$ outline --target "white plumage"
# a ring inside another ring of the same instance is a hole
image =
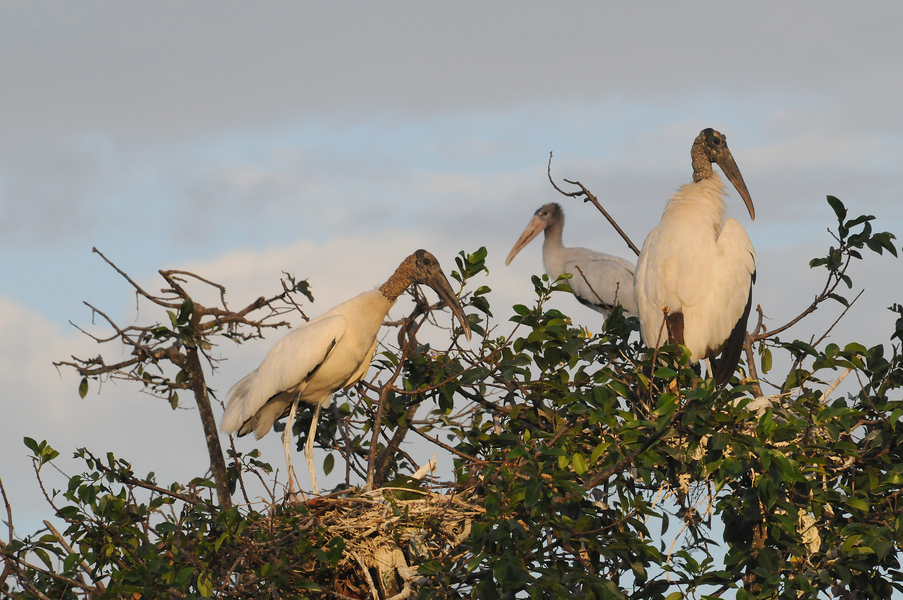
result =
[[[666,206],[660,225],[649,233],[638,260],[635,281],[635,290],[643,339],[649,347],[657,347],[669,341],[684,344],[689,350],[693,362],[723,354],[719,365],[714,368],[716,380],[720,385],[729,379],[736,367],[746,332],[746,322],[751,304],[751,289],[756,269],[756,254],[748,235],[738,221],[724,218],[726,189],[719,176],[711,169],[713,161],[719,165],[745,201],[751,217],[755,218],[754,208],[744,181],[727,147],[725,136],[707,128],[696,139],[691,150],[694,169],[694,182],[681,186]]]
[[[335,307],[289,333],[273,346],[258,368],[239,381],[229,392],[229,400],[220,427],[227,433],[242,436],[253,431],[258,439],[267,434],[277,419],[289,415],[283,438],[291,488],[292,478],[289,445],[295,410],[299,401],[314,405],[316,409],[305,451],[314,491],[318,492],[313,468],[312,451],[319,409],[329,403],[334,392],[352,387],[366,375],[377,344],[377,336],[384,319],[400,294],[412,283],[422,283],[431,286],[449,306],[462,323],[466,337],[470,339],[469,324],[436,258],[424,250],[419,250],[404,260],[393,275],[377,290],[363,293]]]
[[[378,289],[360,294],[290,332],[273,346],[259,366],[229,390],[229,402],[220,425],[224,431],[242,436],[252,432],[259,439],[267,434],[300,394],[304,402],[311,405],[328,405],[334,391],[353,386],[362,378],[368,368],[376,347],[376,337],[384,319],[393,304]],[[345,314],[358,316],[349,321]]]
[[[556,279],[567,272],[574,275],[568,282],[578,301],[608,317],[616,304],[620,303],[626,316],[637,315],[637,307],[633,291],[634,265],[624,259],[580,247],[570,248],[564,246],[562,241],[564,214],[559,204],[549,203],[538,209],[507,257],[506,265],[541,232],[545,232],[542,254],[545,271],[551,278]]]

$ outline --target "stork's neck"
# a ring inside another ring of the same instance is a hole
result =
[[[712,163],[707,154],[702,135],[700,135],[691,147],[691,155],[693,170],[693,181],[697,183],[705,179],[710,178],[713,174]]]
[[[563,219],[551,221],[544,231],[544,237],[543,248],[544,252],[550,250],[555,250],[563,248]]]
[[[557,220],[550,223],[544,231],[543,253],[542,251],[544,268],[551,277],[556,278],[563,274],[564,270],[565,256],[566,249],[563,244],[563,220]]]
[[[400,295],[402,295],[412,282],[410,275],[403,265],[398,268],[388,280],[379,287],[379,291],[383,294],[390,303],[394,303]]]
[[[699,234],[708,230],[709,226],[716,237],[720,234],[721,227],[724,221],[724,214],[726,207],[724,199],[726,192],[723,182],[717,172],[713,172],[710,176],[698,182],[685,184],[678,189],[667,205],[661,221],[660,228],[678,227],[678,231],[686,231],[689,223],[695,223],[694,227]]]

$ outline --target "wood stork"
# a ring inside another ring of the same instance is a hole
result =
[[[365,292],[335,307],[287,334],[270,349],[260,366],[237,383],[229,392],[229,400],[221,424],[222,431],[242,437],[253,431],[259,440],[268,433],[276,420],[288,415],[283,440],[289,474],[289,488],[293,489],[290,450],[291,432],[298,403],[303,401],[316,407],[306,445],[305,452],[314,494],[318,494],[312,454],[320,407],[328,405],[334,392],[352,387],[366,375],[377,346],[377,335],[384,320],[396,300],[411,284],[418,283],[431,286],[451,309],[463,326],[466,338],[470,341],[471,333],[468,321],[436,258],[422,248],[406,258],[389,279],[376,290]]]
[[[561,243],[565,214],[558,203],[549,203],[538,209],[506,259],[506,266],[510,264],[514,257],[541,232],[545,232],[542,252],[544,267],[550,277],[556,279],[564,273],[572,273],[573,277],[568,282],[579,302],[601,313],[607,317],[618,303],[622,305],[625,316],[637,315],[637,307],[633,291],[634,265],[621,258],[579,247],[567,248]],[[577,266],[584,273],[585,279],[578,270]]]
[[[749,237],[738,221],[724,218],[726,189],[711,163],[717,163],[742,197],[753,221],[755,212],[747,187],[727,145],[725,135],[708,127],[700,133],[692,145],[693,182],[681,186],[667,204],[659,225],[647,236],[637,263],[635,291],[643,340],[650,347],[657,347],[666,342],[685,345],[689,349],[693,363],[709,357],[714,363],[714,375],[718,386],[727,383],[736,368],[746,333],[746,324],[751,305],[757,257]]]

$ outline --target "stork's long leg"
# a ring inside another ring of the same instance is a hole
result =
[[[291,445],[292,431],[298,406],[300,399],[300,394],[292,404],[288,418],[286,422],[282,438],[287,466],[289,495],[294,497],[294,482],[296,478],[291,460]]]
[[[305,445],[305,453],[312,485],[312,490],[314,495],[319,495],[313,459],[313,448],[321,405],[317,403],[312,420],[311,427],[309,432],[307,441]]]

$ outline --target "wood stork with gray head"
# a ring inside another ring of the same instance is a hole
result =
[[[506,266],[510,264],[514,257],[540,233],[545,232],[542,252],[544,267],[550,277],[556,279],[567,272],[574,275],[568,282],[579,302],[601,313],[607,317],[619,302],[622,306],[626,317],[638,314],[633,291],[634,265],[621,258],[579,247],[567,248],[562,243],[564,214],[559,203],[549,203],[538,209],[506,259]],[[578,266],[585,277],[581,276]]]
[[[721,386],[729,380],[738,363],[746,333],[746,323],[750,311],[757,256],[749,237],[738,221],[724,218],[726,189],[711,164],[717,163],[741,196],[753,221],[756,214],[747,187],[727,145],[725,135],[708,127],[700,133],[692,145],[693,182],[681,186],[667,204],[658,227],[652,230],[646,239],[638,260],[635,281],[635,294],[638,306],[642,337],[649,347],[657,347],[668,341],[687,346],[695,363],[707,357],[713,360],[716,383]]]
[[[413,283],[426,284],[433,288],[462,324],[466,338],[471,339],[469,323],[455,295],[436,258],[422,248],[406,258],[389,279],[376,290],[365,292],[337,306],[290,332],[272,347],[258,368],[239,381],[229,392],[229,399],[221,424],[223,432],[243,436],[253,431],[258,439],[267,434],[275,421],[288,415],[283,440],[289,477],[289,489],[293,490],[290,448],[291,432],[298,403],[302,401],[316,407],[306,445],[305,452],[314,494],[318,494],[312,454],[318,418],[321,407],[329,403],[334,392],[352,387],[366,375],[377,346],[377,335],[385,318],[399,296]]]

